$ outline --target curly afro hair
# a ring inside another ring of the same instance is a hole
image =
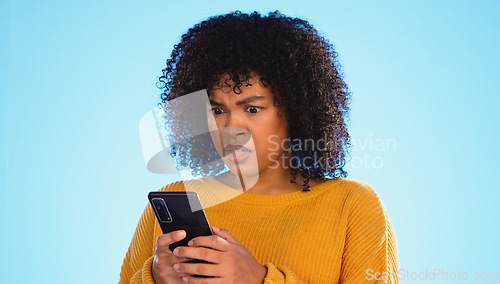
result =
[[[160,105],[164,107],[171,100],[202,89],[214,90],[225,73],[235,84],[233,91],[237,94],[243,83],[247,83],[253,71],[261,76],[260,80],[265,86],[270,85],[277,101],[285,106],[289,127],[293,164],[291,171],[293,178],[289,181],[295,184],[297,175],[302,176],[303,190],[309,190],[309,179],[317,179],[346,177],[347,173],[344,169],[348,149],[351,145],[346,123],[349,116],[350,93],[342,75],[334,48],[313,26],[303,19],[288,17],[276,10],[264,17],[257,12],[246,14],[238,10],[227,14],[214,16],[197,24],[183,35],[180,42],[175,45],[167,65],[159,79],[158,86],[162,91]],[[209,136],[197,139],[185,138],[185,143],[173,145],[171,155],[177,158],[178,163],[190,167],[194,176],[220,173],[225,169],[223,163],[212,154],[207,154],[206,147],[210,145]],[[315,141],[319,144],[314,150],[304,147],[308,141]],[[173,129],[174,135],[181,138],[183,127]],[[166,117],[174,112],[168,109]]]

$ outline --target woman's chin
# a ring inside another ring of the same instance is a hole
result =
[[[259,176],[259,168],[257,162],[248,161],[251,159],[247,159],[245,162],[239,163],[234,163],[226,157],[224,157],[223,160],[229,169],[231,174],[233,175],[233,179],[237,181],[236,183],[241,185],[241,182],[243,182],[243,186],[240,188],[246,188],[246,189],[250,188],[258,182]]]

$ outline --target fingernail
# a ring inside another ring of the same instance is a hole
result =
[[[179,272],[179,263],[178,265],[177,263],[173,265],[173,269],[174,269]]]
[[[192,246],[193,245],[193,241],[191,239],[188,243],[188,246]]]
[[[187,283],[188,283],[188,278],[186,277],[182,277],[182,280]]]
[[[185,236],[185,232],[183,229],[181,232],[180,230],[177,234],[178,237],[184,237]]]
[[[216,227],[213,227],[211,228],[217,230],[215,231],[220,231],[220,229]]]
[[[177,256],[178,256],[178,248],[176,248],[175,250],[174,248],[173,254]]]

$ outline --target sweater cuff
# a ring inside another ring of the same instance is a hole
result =
[[[277,267],[273,264],[269,262],[262,265],[267,268],[267,272],[266,276],[264,280],[264,284],[268,284],[285,283],[285,277],[281,271],[279,271]]]
[[[152,284],[156,283],[154,281],[154,279],[152,273],[152,266],[154,258],[154,256],[151,256],[145,263],[142,270],[142,279],[143,283]]]

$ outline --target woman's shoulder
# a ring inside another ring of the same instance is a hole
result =
[[[361,191],[375,193],[374,189],[371,185],[366,182],[358,180],[351,179],[340,177],[335,177],[337,178],[330,179],[326,179],[318,184],[321,185],[327,185],[331,188],[336,188],[337,190],[341,189],[350,192],[354,192]]]
[[[175,181],[168,184],[159,189],[158,191],[186,191],[184,184],[184,181],[180,181],[182,180],[178,181]]]
[[[158,190],[160,191],[195,191],[197,192],[202,190],[206,190],[217,185],[217,184],[213,178],[206,176],[207,177],[202,177],[183,180],[178,180],[170,183]]]
[[[341,177],[336,178],[328,180],[321,184],[328,187],[327,194],[331,196],[340,197],[345,200],[351,203],[370,202],[382,203],[379,195],[373,186],[372,186],[366,182],[358,180],[345,178]]]

